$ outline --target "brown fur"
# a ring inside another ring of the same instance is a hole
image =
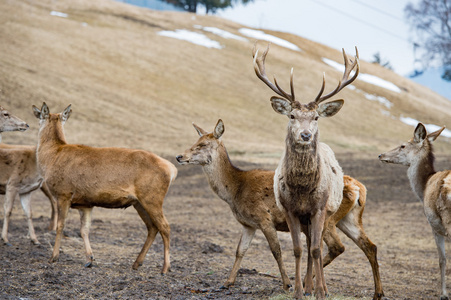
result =
[[[40,188],[49,199],[52,209],[51,218],[49,226],[49,230],[55,230],[57,217],[56,200],[49,193],[47,187],[43,182],[43,178],[38,171],[36,160],[36,146],[31,146],[0,144],[0,194],[5,194],[4,214],[4,218],[2,234],[2,239],[5,244],[9,244],[7,235],[10,217],[16,195],[19,195],[22,203],[22,206],[27,217],[29,228],[29,236],[34,244],[40,244],[35,234],[32,222],[31,197],[32,192]]]
[[[279,242],[276,231],[289,231],[283,212],[277,207],[274,195],[273,185],[274,181],[274,171],[258,170],[243,171],[233,165],[228,156],[226,148],[221,140],[212,133],[208,133],[199,127],[195,126],[201,136],[195,144],[182,155],[176,156],[180,164],[201,164],[211,187],[219,197],[228,203],[237,221],[243,225],[243,233],[237,248],[235,262],[230,274],[223,286],[228,287],[234,284],[242,260],[256,230],[260,229],[264,233],[274,257],[278,263],[283,283],[284,289],[288,289],[290,283],[283,265]],[[358,181],[348,176],[343,177],[345,186],[342,203],[337,212],[332,216],[325,234],[325,239],[329,252],[324,259],[324,267],[344,251],[344,247],[336,231],[336,226],[340,221],[349,219],[353,226],[358,229],[358,236],[352,234],[344,227],[344,231],[366,254],[373,269],[375,285],[375,294],[383,294],[377,262],[376,247],[368,238],[363,230],[362,218],[366,197],[366,188]],[[225,186],[228,192],[221,193]]]
[[[169,225],[163,213],[163,201],[171,182],[175,179],[177,172],[176,168],[168,161],[148,151],[117,148],[97,148],[81,145],[67,144],[64,135],[63,124],[69,117],[71,112],[70,106],[60,114],[50,114],[47,105],[43,104],[42,110],[34,107],[35,115],[40,119],[39,140],[37,152],[38,164],[51,193],[57,198],[58,208],[58,219],[56,239],[50,262],[58,260],[61,238],[67,213],[70,207],[79,208],[81,219],[81,234],[85,243],[87,266],[91,266],[94,260],[89,241],[89,232],[92,207],[97,206],[108,208],[123,208],[133,205],[146,225],[148,232],[146,241],[132,268],[136,269],[141,265],[157,233],[160,232],[164,245],[164,261],[162,273],[166,273],[169,269],[170,264],[169,255],[169,241],[170,230]]]

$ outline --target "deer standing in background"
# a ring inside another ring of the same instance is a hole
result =
[[[274,191],[277,204],[284,213],[288,224],[293,242],[295,261],[295,298],[303,299],[304,291],[301,276],[301,232],[306,233],[309,253],[306,281],[306,293],[311,294],[313,287],[313,276],[312,263],[313,263],[316,277],[315,292],[317,299],[324,299],[328,292],[324,276],[322,258],[322,248],[323,232],[330,218],[339,209],[343,196],[343,173],[331,149],[328,145],[319,142],[319,136],[318,121],[320,117],[330,117],[336,114],[344,104],[344,100],[338,100],[322,103],[337,93],[357,78],[359,72],[358,53],[353,63],[348,59],[344,51],[345,69],[343,77],[336,88],[327,95],[322,96],[325,86],[325,80],[324,75],[322,86],[315,100],[307,104],[302,104],[295,100],[292,69],[290,82],[291,94],[284,91],[274,78],[274,85],[268,78],[265,71],[265,59],[270,46],[259,58],[255,46],[253,52],[255,74],[260,79],[278,95],[271,97],[271,103],[274,110],[279,114],[286,115],[289,119],[287,131],[285,150],[276,170],[274,178]],[[350,73],[356,67],[355,74],[349,79]]]
[[[158,232],[162,235],[164,247],[164,262],[161,273],[164,274],[168,272],[170,265],[169,249],[170,245],[170,227],[163,213],[163,202],[170,185],[176,178],[177,170],[172,163],[148,151],[122,148],[98,148],[75,144],[70,144],[66,142],[63,126],[70,116],[72,111],[70,105],[60,114],[51,114],[47,105],[43,103],[41,109],[33,106],[34,115],[40,120],[37,151],[37,163],[52,195],[57,199],[58,211],[58,218],[55,242],[50,262],[54,262],[58,259],[64,225],[70,207],[79,209],[81,224],[81,235],[84,242],[86,254],[86,267],[92,266],[94,259],[89,240],[89,233],[93,206],[108,208],[126,208],[133,205],[146,226],[148,231],[146,240],[141,251],[133,265],[133,269],[137,269],[143,262],[148,251]]]
[[[0,194],[5,194],[4,213],[3,225],[1,237],[5,245],[10,245],[8,238],[8,231],[9,223],[14,201],[17,195],[19,195],[22,206],[27,218],[28,226],[28,234],[31,240],[35,244],[40,244],[36,236],[32,222],[31,193],[40,187],[50,201],[52,209],[51,219],[49,229],[56,229],[56,202],[49,194],[45,185],[41,185],[43,180],[37,169],[36,160],[36,147],[29,146],[0,144]],[[8,131],[23,131],[27,130],[29,126],[22,120],[12,115],[0,105],[0,142],[1,140],[1,132]]]
[[[186,164],[201,165],[211,187],[216,194],[229,205],[236,219],[243,227],[242,234],[236,252],[235,262],[228,278],[224,285],[225,289],[235,283],[240,264],[252,240],[257,229],[261,230],[266,238],[272,253],[278,264],[285,291],[291,286],[283,263],[280,245],[276,231],[289,231],[283,212],[277,207],[273,191],[274,171],[259,170],[259,169],[244,171],[234,166],[230,160],[225,146],[221,139],[225,129],[222,120],[218,120],[213,132],[209,133],[194,124],[193,125],[200,137],[195,144],[182,155],[177,155],[177,161],[182,165]],[[336,225],[361,248],[369,259],[373,271],[375,286],[375,299],[379,299],[383,293],[380,279],[375,245],[368,239],[363,228],[362,217],[366,199],[366,187],[358,181],[348,176],[344,176],[343,200],[337,212],[333,215],[325,234],[325,239],[329,252],[324,260],[324,267],[344,251],[344,247],[336,231]]]
[[[438,251],[441,277],[441,300],[449,300],[446,285],[446,267],[445,244],[445,237],[449,240],[451,232],[451,170],[436,172],[434,166],[434,158],[432,142],[438,137],[445,127],[429,134],[423,124],[419,123],[414,132],[413,138],[394,149],[379,156],[380,161],[388,163],[400,164],[408,166],[407,175],[409,179],[411,187],[418,199],[422,202],[425,214],[432,229]]]

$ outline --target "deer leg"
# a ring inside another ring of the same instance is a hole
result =
[[[309,227],[305,225],[302,225],[302,230],[306,236],[307,248],[308,257],[307,264],[307,270],[306,275],[304,279],[305,280],[304,284],[305,290],[305,295],[308,296],[312,295],[313,291],[313,277],[314,279],[313,270],[313,262],[310,250],[311,248],[311,240],[309,232]]]
[[[21,204],[27,218],[28,227],[29,231],[29,235],[31,240],[35,245],[39,245],[40,243],[37,239],[32,221],[31,197],[31,191],[30,193],[22,194],[20,196]]]
[[[12,212],[13,204],[17,194],[17,190],[13,187],[7,187],[5,195],[4,210],[4,219],[1,237],[5,245],[12,246],[9,242],[8,237],[8,231],[11,213]]]
[[[362,213],[360,212],[355,212],[355,209],[354,209],[349,213],[341,220],[337,223],[337,227],[351,239],[365,254],[370,263],[372,270],[374,280],[375,290],[374,294],[373,299],[381,299],[384,295],[381,282],[379,270],[379,265],[377,259],[377,246],[371,242],[364,231],[361,219]]]
[[[295,288],[294,299],[302,299],[304,292],[303,286],[301,278],[301,258],[302,254],[301,237],[301,227],[300,220],[290,212],[285,212],[285,215],[292,239],[293,245],[293,250],[295,258]]]
[[[163,213],[163,206],[162,208],[163,201],[157,201],[156,199],[152,199],[144,203],[140,201],[140,204],[147,213],[152,223],[157,229],[161,236],[163,240],[164,250],[164,263],[162,269],[161,274],[165,274],[169,271],[170,265],[170,255],[169,251],[170,245],[170,227]],[[144,259],[147,252],[146,249],[147,247],[147,251],[154,240],[150,240],[149,235],[144,245],[142,250],[137,259],[133,265],[133,269],[137,269]],[[137,206],[135,204],[135,209]]]
[[[345,251],[345,247],[341,241],[341,240],[337,232],[335,224],[331,223],[330,221],[327,227],[327,230],[325,231],[323,239],[326,244],[328,248],[328,253],[324,256],[323,261],[323,268],[330,264],[334,259],[340,255]]]
[[[284,290],[288,290],[291,286],[290,280],[289,279],[283,262],[282,253],[276,229],[272,223],[261,227],[261,229],[267,240],[269,244],[272,253],[278,265],[281,276],[282,277],[283,287]]]
[[[51,231],[54,230],[56,230],[57,224],[57,204],[56,200],[50,192],[46,183],[44,182],[41,187],[41,191],[47,196],[50,202],[52,210],[51,217],[48,229]]]
[[[311,217],[311,221],[309,233],[311,239],[311,243],[310,252],[311,253],[315,271],[316,282],[315,283],[315,291],[316,299],[325,299],[325,295],[327,288],[325,289],[326,283],[325,285],[323,269],[321,264],[322,252],[322,234],[324,226],[325,211],[319,211]]]
[[[241,237],[237,247],[235,261],[229,276],[227,280],[221,288],[227,288],[231,286],[235,283],[241,262],[255,234],[256,230],[257,229],[246,226],[243,226],[243,229]]]
[[[448,295],[446,287],[446,266],[445,245],[445,241],[443,236],[433,232],[439,256],[439,260],[441,279],[441,293],[440,300],[449,300]]]
[[[133,265],[134,270],[138,269],[138,267],[142,265],[146,255],[155,239],[157,232],[158,234],[158,230],[156,227],[152,222],[149,215],[139,202],[134,205],[134,206],[138,213],[141,218],[145,224],[147,228],[148,232],[146,240],[143,246],[143,248],[138,257]]]
[[[89,239],[89,234],[91,225],[92,213],[92,208],[81,208],[79,210],[81,225],[80,232],[84,242],[86,259],[85,267],[92,267],[95,259],[94,259]]]
[[[51,263],[58,261],[61,242],[62,237],[66,219],[70,206],[70,200],[68,199],[58,199],[58,219],[56,233],[55,242],[52,254],[52,256],[49,261]]]

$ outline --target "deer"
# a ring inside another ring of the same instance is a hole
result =
[[[180,165],[201,165],[211,188],[217,196],[228,204],[235,218],[243,226],[241,236],[236,251],[234,263],[228,278],[221,288],[228,288],[234,284],[242,261],[248,249],[257,230],[262,231],[269,245],[271,251],[278,265],[282,280],[284,290],[289,290],[291,284],[283,262],[281,248],[277,235],[277,231],[288,232],[289,230],[284,214],[278,207],[275,200],[273,184],[274,180],[274,171],[255,169],[245,171],[234,166],[230,159],[222,138],[226,128],[220,118],[211,134],[193,123],[193,125],[199,136],[198,140],[182,154],[175,157]],[[373,272],[375,285],[375,299],[379,299],[383,294],[376,253],[376,247],[367,236],[363,227],[362,217],[366,199],[366,189],[364,185],[350,176],[344,175],[343,179],[344,183],[343,200],[337,212],[332,216],[325,233],[325,241],[330,252],[325,256],[323,263],[324,267],[345,251],[344,247],[336,230],[336,225],[363,250],[371,264]]]
[[[449,299],[446,287],[446,270],[445,239],[449,240],[451,232],[451,170],[436,171],[434,165],[435,158],[433,148],[433,143],[445,128],[444,126],[438,130],[428,134],[426,128],[422,123],[418,123],[411,139],[390,151],[379,155],[379,160],[385,163],[400,164],[408,167],[407,174],[411,188],[418,199],[423,205],[424,213],[432,230],[438,251],[441,281],[441,300]]]
[[[11,145],[0,143],[0,193],[5,195],[4,212],[3,224],[1,237],[4,245],[12,246],[8,239],[8,231],[9,223],[14,201],[17,194],[19,194],[23,210],[27,218],[28,228],[28,234],[32,242],[37,245],[40,244],[36,236],[32,222],[31,193],[39,187],[49,199],[51,204],[52,210],[51,218],[49,228],[51,230],[56,228],[56,202],[49,194],[37,169],[36,160],[36,147],[19,145]],[[1,143],[1,133],[5,131],[24,131],[30,127],[26,122],[11,114],[7,110],[0,106],[0,141]]]
[[[278,113],[288,117],[287,133],[285,141],[285,149],[274,174],[274,192],[277,205],[284,213],[291,234],[295,259],[295,287],[294,298],[303,299],[304,289],[301,277],[301,231],[307,236],[308,256],[307,272],[305,281],[306,293],[311,294],[313,287],[313,265],[315,270],[315,293],[317,299],[324,299],[328,292],[324,276],[322,257],[322,249],[323,233],[332,215],[336,213],[342,201],[344,184],[342,170],[331,148],[326,144],[319,141],[319,133],[318,122],[319,118],[332,117],[341,109],[344,103],[343,99],[322,103],[327,99],[331,98],[356,79],[359,73],[358,51],[356,47],[356,55],[354,61],[350,60],[343,49],[345,68],[343,76],[336,88],[324,96],[325,78],[324,74],[321,88],[315,99],[307,104],[303,104],[296,100],[293,85],[293,68],[291,69],[290,88],[290,93],[283,90],[274,77],[274,83],[267,77],[265,69],[265,60],[270,46],[259,56],[255,44],[253,50],[253,60],[254,70],[258,78],[266,84],[278,96],[272,96],[270,100],[273,110]],[[355,67],[355,74],[349,79],[350,74]]]
[[[89,239],[93,207],[120,208],[134,207],[147,228],[147,236],[141,251],[132,266],[135,271],[142,265],[146,255],[158,232],[162,236],[164,248],[164,262],[160,274],[166,274],[170,267],[169,249],[170,245],[170,226],[163,212],[163,202],[170,186],[177,176],[177,169],[171,162],[149,151],[134,149],[111,147],[100,148],[77,144],[71,144],[67,143],[63,126],[69,118],[72,112],[71,105],[67,106],[61,113],[51,113],[45,101],[40,109],[33,105],[33,113],[39,120],[39,125],[37,151],[37,163],[51,194],[57,199],[58,217],[55,241],[52,254],[49,262],[54,264],[58,259],[63,231],[69,208],[73,208],[79,210],[81,225],[81,236],[84,242],[86,260],[85,267],[92,267],[94,263],[94,258]]]

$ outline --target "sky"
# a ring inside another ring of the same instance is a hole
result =
[[[404,8],[409,1],[417,4],[418,0],[380,0],[376,1],[360,0],[256,0],[248,5],[237,4],[232,8],[216,12],[222,17],[253,28],[274,30],[288,32],[326,45],[339,50],[343,48],[349,53],[354,53],[354,46],[358,47],[360,58],[367,61],[373,61],[375,53],[379,52],[382,58],[389,61],[395,72],[403,76],[410,74],[414,69],[414,58],[410,27],[404,17]]]

